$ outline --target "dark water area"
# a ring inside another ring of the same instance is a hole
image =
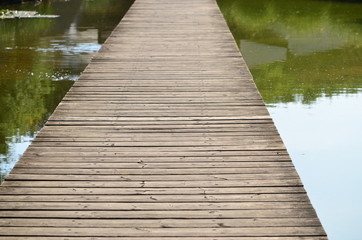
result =
[[[94,53],[98,51],[103,43],[134,1],[130,0],[73,0],[67,1],[49,0],[40,2],[31,2],[15,5],[0,5],[0,9],[22,10],[37,11],[41,14],[48,14],[61,15],[55,19],[12,19],[0,20],[0,179],[5,177],[28,146],[31,141],[69,89],[89,62]]]
[[[362,240],[361,224],[362,220],[362,174],[362,157],[360,153],[362,148],[362,6],[361,1],[294,0],[218,0],[219,5],[250,69],[260,92],[286,145],[316,211],[331,240]]]
[[[235,38],[241,49],[243,55],[252,71],[257,85],[266,103],[281,103],[301,101],[305,104],[311,104],[318,98],[324,96],[334,96],[339,94],[359,92],[362,85],[362,70],[361,66],[362,54],[362,5],[325,1],[302,0],[290,1],[282,0],[260,1],[230,0],[219,0],[220,5],[223,10]]]

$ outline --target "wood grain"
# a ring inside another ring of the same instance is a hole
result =
[[[214,0],[136,0],[132,7],[66,95],[0,189],[0,240],[91,240],[301,240],[326,240],[327,238],[276,128],[256,88],[251,75]]]

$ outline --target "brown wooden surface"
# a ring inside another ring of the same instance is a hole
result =
[[[214,0],[137,0],[125,17],[65,97],[0,189],[0,240],[51,240],[58,239],[81,240],[89,239],[100,240],[264,240],[328,239],[310,202],[281,139]]]

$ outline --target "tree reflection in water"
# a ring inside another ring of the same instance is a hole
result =
[[[0,8],[37,11],[41,14],[53,14],[60,15],[58,19],[24,19],[4,20],[0,21],[0,178],[7,174],[27,147],[36,133],[42,126],[90,60],[92,56],[98,49],[121,19],[134,0],[107,0],[87,1],[83,0],[61,1],[48,0],[40,3],[27,3],[19,5],[0,5]]]

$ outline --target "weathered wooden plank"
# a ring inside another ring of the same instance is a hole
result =
[[[61,130],[68,131],[72,129],[81,129],[85,128],[97,130],[118,129],[116,130],[128,129],[137,130],[141,129],[145,130],[154,129],[152,130],[163,129],[173,129],[176,133],[177,129],[188,129],[190,130],[195,129],[199,130],[204,129],[228,130],[234,128],[243,129],[253,129],[261,131],[276,130],[269,124],[256,123],[252,124],[237,124],[239,123],[219,124],[216,123],[212,124],[165,124],[154,124],[146,122],[143,122],[143,124],[128,124],[128,122],[121,122],[117,125],[117,121],[106,121],[102,122],[98,121],[84,121],[70,121],[67,127],[52,128],[55,130]],[[53,129],[49,126],[57,126],[66,125],[67,121],[63,120],[52,120],[52,122],[47,125],[49,129]],[[91,125],[89,127],[87,123]],[[103,123],[103,125],[100,124]]]
[[[39,136],[32,142],[37,142],[38,145],[44,145],[44,144],[56,142],[60,144],[69,144],[69,142],[76,143],[107,143],[112,142],[116,143],[133,144],[133,143],[144,144],[150,143],[155,145],[156,144],[173,144],[176,142],[181,145],[200,144],[209,144],[207,145],[217,144],[219,141],[225,143],[234,144],[238,144],[238,142],[248,141],[253,140],[258,141],[262,141],[273,140],[280,141],[279,135],[255,135],[251,133],[249,135],[235,136],[227,136],[223,135],[219,136],[216,135],[212,136],[207,136],[203,135],[199,136],[195,135],[182,136],[181,134],[176,137],[168,134],[164,134],[161,140],[158,134],[158,136],[144,134],[140,134],[131,136],[120,136],[100,138],[94,136],[84,137],[80,136],[70,137],[48,136],[50,137],[43,136]]]
[[[237,237],[241,235],[254,237],[257,236],[288,236],[292,234],[303,236],[320,236],[324,234],[319,227],[289,227],[277,228],[269,227],[265,228],[261,227],[255,228],[247,228],[249,227],[241,228],[107,228],[103,229],[99,228],[55,228],[49,227],[45,228],[39,227],[26,228],[18,227],[8,227],[5,229],[0,229],[0,234],[4,235],[13,236],[31,235],[34,236],[76,236],[74,235],[97,237],[140,237],[138,236],[151,237],[157,236],[162,237],[170,237],[185,236],[198,237],[221,236],[233,236]]]
[[[79,141],[63,142],[40,142],[37,144],[37,148],[44,147],[51,147],[58,148],[58,150],[65,148],[69,148],[70,151],[76,147],[83,148],[91,147],[96,149],[100,147],[112,147],[114,151],[119,149],[117,148],[124,148],[126,149],[135,147],[139,147],[140,149],[154,147],[155,149],[166,148],[188,148],[192,147],[195,150],[201,149],[206,150],[213,146],[216,148],[219,147],[221,151],[225,148],[220,146],[220,145],[229,147],[236,146],[241,150],[240,145],[249,145],[253,144],[257,145],[261,148],[262,146],[266,146],[265,149],[272,146],[280,149],[284,146],[280,140],[254,140],[244,141],[246,140],[237,142],[233,141],[223,141],[213,142],[215,141],[203,142],[199,141],[199,142],[194,141],[186,142],[176,141],[172,143],[168,142],[118,142],[114,141],[110,142],[83,142]]]
[[[145,211],[147,210],[131,211],[128,210],[124,211],[119,210],[115,211],[89,211],[85,210],[81,211],[54,211],[39,210],[35,211],[29,210],[25,211],[21,210],[17,211],[5,210],[0,212],[3,218],[50,218],[73,219],[166,219],[170,218],[175,219],[220,219],[227,218],[231,219],[246,218],[289,218],[293,217],[308,218],[316,218],[315,210],[306,208],[304,209],[275,209],[253,210],[174,210],[169,210]]]
[[[81,168],[90,169],[115,169],[113,168],[123,169],[172,169],[211,168],[259,168],[274,167],[272,168],[281,167],[293,167],[293,164],[290,162],[274,162],[270,163],[266,162],[245,162],[211,163],[149,163],[145,162],[131,163],[58,163],[44,162],[32,161],[34,162],[26,161],[28,162],[23,161],[23,162],[17,164],[16,168],[58,168],[62,169],[67,168],[83,169]]]
[[[7,178],[9,180],[30,180],[37,181],[42,180],[57,181],[61,181],[70,180],[74,181],[99,180],[103,181],[107,180],[114,181],[164,181],[162,180],[171,181],[183,181],[187,180],[191,181],[206,180],[204,181],[211,180],[209,181],[218,180],[252,180],[279,179],[285,179],[298,178],[297,172],[293,171],[288,172],[276,173],[254,173],[248,174],[244,173],[226,174],[194,174],[160,175],[124,175],[112,174],[108,175],[104,174],[100,175],[88,174],[81,174],[83,175],[75,174],[46,174],[42,173],[40,174],[24,174],[14,173],[10,174]]]
[[[9,218],[7,219],[0,219],[0,225],[10,227],[50,227],[83,228],[87,227],[104,228],[131,228],[135,226],[143,228],[188,228],[197,226],[199,228],[227,228],[250,227],[296,227],[300,226],[313,227],[319,227],[319,221],[312,218],[273,218],[267,219],[263,218],[251,219],[186,219],[117,219],[73,219],[45,219]]]
[[[57,169],[49,168],[14,168],[13,171],[14,174],[47,174],[66,175],[70,174],[79,175],[145,175],[187,175],[185,174],[194,175],[199,175],[222,174],[252,174],[283,173],[287,173],[296,169],[285,166],[284,168],[214,168],[176,169],[141,169],[109,169],[103,168],[93,169],[89,169],[55,168]]]
[[[10,209],[19,210],[66,210],[64,211],[73,210],[80,210],[78,211],[87,210],[102,211],[115,210],[119,211],[124,210],[136,211],[165,210],[218,210],[245,210],[256,209],[260,210],[279,209],[307,209],[311,208],[310,204],[305,202],[271,202],[273,203],[265,202],[229,202],[205,203],[201,202],[185,203],[164,202],[162,203],[82,203],[60,202],[10,202],[5,205],[1,204],[0,206],[0,210],[6,210]]]
[[[267,237],[249,237],[243,236],[245,237],[167,237],[168,240],[308,240],[312,239],[317,240],[327,240],[328,238],[324,236],[310,236],[304,237],[300,236],[292,237],[286,237],[282,236],[274,237],[269,236]],[[39,236],[35,237],[26,237],[22,236],[20,237],[8,236],[4,237],[0,236],[0,240],[59,240],[59,237],[43,237]],[[113,237],[66,237],[67,240],[115,240],[115,238]],[[165,240],[165,237],[152,237],[146,236],[148,237],[117,237],[117,239],[126,240]]]
[[[255,143],[251,145],[244,145],[230,146],[226,145],[216,146],[211,145],[197,146],[179,146],[175,145],[161,146],[141,146],[136,145],[130,146],[119,146],[115,143],[111,144],[108,146],[81,146],[77,147],[69,146],[53,146],[54,149],[50,149],[46,147],[38,146],[34,146],[30,149],[29,149],[28,153],[35,153],[40,152],[44,153],[49,152],[83,152],[87,153],[98,152],[138,152],[140,151],[145,152],[158,152],[159,154],[163,152],[197,152],[220,151],[241,151],[246,150],[253,151],[284,150],[285,148],[284,144],[280,142],[268,142],[266,143]]]
[[[241,127],[244,126],[251,126],[255,125],[263,127],[263,126],[267,126],[271,128],[275,127],[270,117],[264,119],[260,118],[250,119],[212,119],[208,120],[200,119],[163,119],[141,118],[135,118],[113,117],[88,117],[90,118],[68,116],[67,118],[63,118],[55,119],[53,118],[48,120],[48,122],[77,122],[105,122],[122,123],[125,125],[133,126],[134,125],[138,126],[139,125],[172,125],[176,126],[181,125],[190,126],[194,125],[198,126],[208,125],[212,126],[217,124],[232,125],[236,124]]]
[[[213,181],[96,181],[92,180],[86,181],[35,181],[37,182],[29,181],[8,181],[3,184],[3,187],[23,187],[21,188],[30,187],[56,187],[60,188],[65,187],[73,187],[88,188],[92,187],[97,188],[113,188],[117,187],[126,188],[157,187],[164,188],[201,187],[234,187],[257,186],[300,186],[302,185],[299,179],[297,178],[295,179],[284,179],[264,180],[260,179],[256,180],[247,180],[241,181],[216,179]]]
[[[269,155],[263,151],[260,155],[249,155],[227,156],[217,156],[195,157],[170,157],[156,156],[124,157],[119,158],[90,156],[88,157],[75,156],[69,157],[62,156],[58,157],[43,157],[39,156],[31,157],[24,156],[19,164],[25,163],[28,161],[46,162],[50,163],[54,162],[95,163],[118,163],[140,163],[144,162],[151,163],[198,163],[229,162],[279,162],[284,161],[291,162],[290,158],[285,154],[276,154],[270,153]]]
[[[210,194],[206,195],[163,195],[90,195],[62,195],[64,194],[52,195],[0,195],[0,200],[2,203],[15,201],[22,202],[79,202],[83,203],[90,202],[96,202],[109,203],[116,202],[118,203],[123,202],[130,203],[128,202],[137,203],[139,202],[144,203],[185,202],[241,202],[245,201],[252,202],[309,202],[309,200],[305,193],[254,193],[250,194],[244,193],[242,194],[220,194],[214,195]]]
[[[46,195],[44,194],[53,195],[57,195],[60,193],[64,195],[69,195],[80,194],[84,195],[88,194],[95,195],[93,194],[114,195],[167,195],[174,194],[178,195],[180,194],[191,195],[198,194],[202,195],[225,194],[249,194],[256,193],[254,194],[263,193],[306,193],[303,187],[287,186],[289,187],[238,187],[210,188],[206,187],[190,188],[139,188],[135,189],[131,188],[63,188],[60,189],[55,187],[53,188],[39,188],[35,187],[31,188],[3,187],[0,190],[1,195],[13,195],[17,194],[22,195]]]
[[[59,129],[51,131],[42,131],[39,133],[39,137],[55,137],[53,136],[61,137],[73,136],[86,137],[93,137],[97,134],[99,134],[99,137],[135,137],[144,135],[147,141],[147,137],[157,137],[159,141],[163,139],[163,137],[171,137],[175,138],[189,136],[191,141],[193,137],[207,137],[240,136],[274,136],[279,134],[273,129],[264,129],[250,128],[242,129],[242,128],[238,130],[234,128],[224,129],[215,129],[211,130],[199,129],[176,129],[172,131],[172,129],[158,129],[154,130],[150,129],[146,130],[146,129],[133,130],[121,129],[113,128],[115,129],[104,129],[102,130],[94,128],[88,128],[85,126],[79,128],[72,131],[64,126],[63,125],[63,129]]]
[[[31,153],[29,150],[23,156],[30,157],[92,157],[121,157],[159,157],[160,155],[163,157],[215,157],[241,156],[249,155],[250,152],[255,152],[256,155],[260,152],[265,153],[258,156],[268,156],[278,154],[279,151],[281,155],[285,155],[285,149],[272,149],[268,150],[262,149],[249,150],[247,149],[239,151],[219,151],[221,150],[199,152],[195,151],[183,152],[171,152],[163,151],[161,155],[159,152],[139,152],[135,151],[131,152],[121,151],[111,151],[103,152],[100,148],[100,151],[88,151],[88,149],[84,152],[76,152],[78,151],[70,152],[66,151],[58,152],[55,148],[53,152],[32,151]]]
[[[106,116],[90,117],[90,119],[99,119],[97,120],[112,119],[122,120],[133,121],[144,121],[148,120],[153,121],[204,121],[225,120],[271,120],[271,119],[270,115],[260,115],[251,117],[249,116],[244,116],[238,115],[240,116],[231,116],[233,117],[227,116],[190,116],[182,117],[175,116],[155,117],[135,116],[137,117],[117,116]],[[69,116],[69,119],[79,118],[76,116]],[[53,115],[49,118],[52,119]]]

